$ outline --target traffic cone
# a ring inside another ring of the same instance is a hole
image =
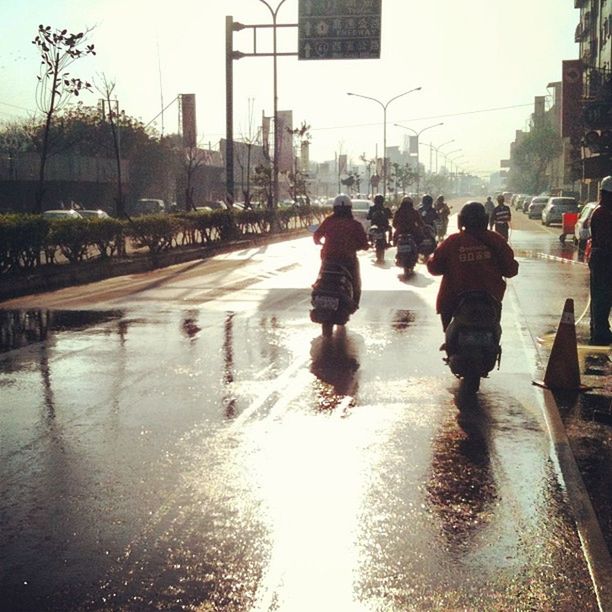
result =
[[[581,386],[574,313],[574,299],[568,298],[565,303],[561,318],[553,344],[543,381],[533,381],[539,385],[554,390],[580,390],[585,388]]]

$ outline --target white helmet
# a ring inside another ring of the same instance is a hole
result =
[[[612,175],[611,175],[604,178],[601,183],[600,188],[601,191],[612,192]]]
[[[333,208],[336,209],[348,210],[352,210],[352,202],[349,196],[345,194],[341,193],[335,197],[333,204]]]

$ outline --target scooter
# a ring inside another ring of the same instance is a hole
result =
[[[387,246],[386,233],[385,229],[380,228],[376,225],[371,225],[368,234],[369,242],[375,250],[376,256],[376,262],[380,264],[384,262],[385,252]]]
[[[475,291],[462,294],[459,303],[445,332],[445,343],[442,348],[446,351],[447,356],[445,360],[454,375],[462,380],[462,391],[470,394],[478,392],[481,378],[487,377],[497,364],[499,369],[502,349],[500,345],[501,331],[501,303],[487,292]]]
[[[422,257],[424,261],[427,257],[433,253],[437,245],[436,235],[436,231],[434,227],[430,225],[425,225],[423,229],[424,237],[421,241],[418,246],[418,252]]]
[[[413,271],[419,256],[417,243],[416,243],[411,234],[406,233],[397,235],[397,248],[395,262],[397,266],[403,268],[404,277],[408,277]]]
[[[322,324],[322,336],[331,337],[334,325],[345,325],[348,321],[351,314],[357,309],[353,298],[353,287],[351,274],[346,267],[330,260],[323,260],[318,277],[312,287],[311,300],[312,309],[310,313],[311,322]]]

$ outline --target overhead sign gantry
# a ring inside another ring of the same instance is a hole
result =
[[[381,39],[381,0],[299,0],[298,15],[298,59],[303,60],[354,59],[380,59]]]

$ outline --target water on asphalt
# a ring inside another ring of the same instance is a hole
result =
[[[325,341],[307,318],[309,291],[300,288],[280,290],[273,279],[201,306],[92,311],[6,311],[2,313],[1,393],[0,598],[10,609],[393,610],[418,609],[596,609],[586,565],[564,495],[557,482],[542,421],[524,381],[531,364],[524,361],[519,327],[509,323],[504,331],[504,369],[494,373],[474,400],[464,399],[433,345],[441,341],[438,321],[430,314],[435,282],[420,271],[410,283],[368,292],[350,325]],[[390,271],[372,267],[365,272],[373,278]]]

